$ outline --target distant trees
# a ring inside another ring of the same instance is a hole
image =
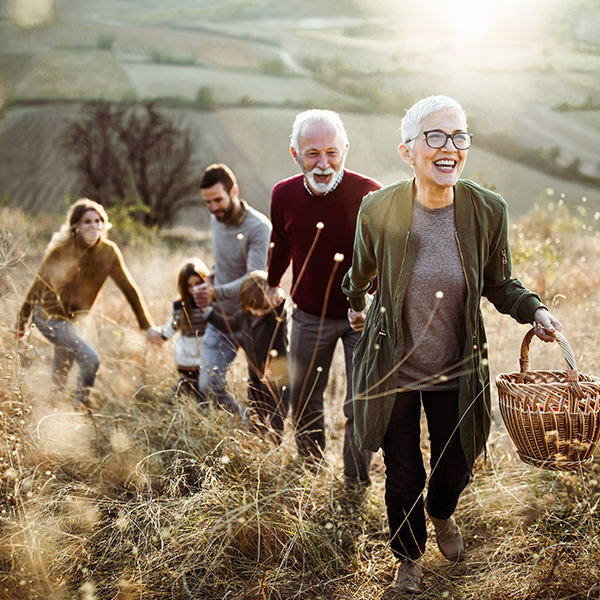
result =
[[[80,194],[95,200],[109,208],[116,205],[129,207],[133,216],[149,226],[155,225],[161,227],[170,225],[179,209],[199,204],[196,173],[192,159],[193,151],[190,128],[181,126],[173,119],[158,110],[153,102],[143,104],[95,102],[84,106],[78,118],[72,120],[60,139],[60,148],[70,159],[74,170],[79,174]]]

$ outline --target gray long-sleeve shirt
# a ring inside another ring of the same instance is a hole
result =
[[[213,303],[213,307],[230,316],[236,312],[240,306],[239,297],[241,285],[246,276],[253,270],[266,270],[269,243],[271,232],[271,224],[268,218],[242,201],[246,210],[245,215],[241,223],[222,223],[211,215],[214,268],[215,273],[213,283],[217,297],[217,301]]]

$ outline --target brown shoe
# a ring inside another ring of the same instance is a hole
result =
[[[464,540],[458,527],[453,517],[446,519],[439,519],[429,515],[430,518],[435,528],[438,546],[442,554],[449,560],[455,562],[463,560],[465,552]]]
[[[396,578],[394,583],[394,587],[397,592],[404,593],[420,593],[422,590],[420,583],[422,572],[422,566],[419,558],[418,560],[408,560],[399,562]]]

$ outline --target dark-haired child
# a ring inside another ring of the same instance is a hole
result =
[[[197,258],[193,258],[183,264],[179,272],[177,283],[179,298],[173,304],[171,319],[162,328],[161,334],[166,340],[180,333],[174,345],[174,358],[180,377],[175,389],[177,394],[188,394],[200,401],[198,386],[199,369],[201,364],[200,353],[203,337],[206,327],[206,321],[202,310],[195,305],[192,295],[192,288],[204,282],[208,276],[208,270],[204,262]]]
[[[287,332],[287,315],[283,303],[275,309],[270,308],[265,296],[267,272],[261,271],[252,271],[242,283],[240,294],[240,309],[229,318],[224,317],[209,306],[204,313],[206,320],[222,333],[242,332],[238,340],[247,357],[249,377],[248,386],[248,399],[251,415],[255,416],[256,429],[262,433],[272,433],[276,441],[280,442],[289,403],[289,386],[287,366],[288,339]]]

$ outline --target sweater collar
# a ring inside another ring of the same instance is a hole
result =
[[[400,188],[400,216],[407,225],[410,225],[412,218],[413,199],[416,191],[414,178]],[[467,216],[467,195],[465,187],[462,181],[458,180],[454,187],[455,222],[458,229],[465,221]]]
[[[336,182],[330,190],[324,194],[319,195],[321,196],[325,196],[329,194],[335,190],[339,185],[343,179],[345,170],[341,169],[340,173],[337,178]],[[306,178],[303,174],[303,182],[305,188],[311,196],[317,197],[317,193],[316,195],[309,186],[307,182]]]
[[[240,226],[244,220],[248,210],[248,206],[245,200],[240,200],[241,205],[240,209],[234,218],[230,221],[226,223],[226,225],[236,227]]]

